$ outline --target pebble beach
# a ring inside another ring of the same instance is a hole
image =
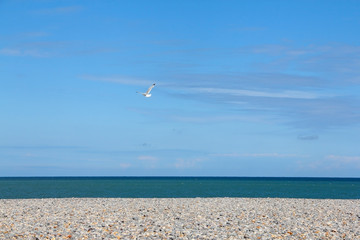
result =
[[[73,198],[61,199],[0,199],[0,239],[126,239],[350,239],[360,239],[360,200],[299,199],[267,198],[139,198]]]

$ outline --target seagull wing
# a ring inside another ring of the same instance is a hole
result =
[[[150,86],[146,92],[146,94],[149,94],[152,89],[155,85],[155,82],[154,84]]]

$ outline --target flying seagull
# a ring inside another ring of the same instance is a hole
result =
[[[145,93],[137,92],[137,93],[141,94],[146,97],[151,97],[151,94],[150,93],[152,89],[155,85],[155,83],[151,85]]]

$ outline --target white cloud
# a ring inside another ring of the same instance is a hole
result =
[[[141,164],[144,168],[151,169],[158,168],[159,164],[159,158],[154,156],[146,155],[141,155],[137,157],[138,160],[143,161]]]
[[[331,72],[333,76],[335,72],[338,74],[349,73],[359,74],[360,63],[359,59],[360,47],[359,45],[333,44],[329,45],[311,45],[300,47],[295,47],[284,44],[285,45],[271,45],[255,46],[241,51],[256,54],[271,56],[276,56],[276,60],[267,63],[268,67],[279,67],[282,69],[287,69],[290,65],[295,66],[297,70],[304,70],[316,73],[322,72],[327,73]],[[335,81],[343,82],[345,78],[340,78]]]
[[[121,76],[105,77],[89,75],[83,75],[79,77],[83,78],[82,79],[94,81],[100,81],[117,83],[127,85],[150,86],[149,85],[153,83],[153,81],[129,77]]]
[[[46,32],[39,31],[35,31],[33,32],[26,32],[20,35],[24,36],[22,37],[27,37],[34,38],[47,36],[50,35]]]
[[[140,157],[139,155],[137,159],[139,160],[152,161],[156,161],[159,159],[157,157],[146,155],[141,155]]]
[[[267,29],[263,27],[240,27],[232,29],[233,31],[246,32],[259,32],[264,31]]]
[[[235,157],[249,158],[247,157],[254,158],[286,158],[303,157],[307,157],[307,156],[295,154],[289,154],[271,153],[246,153],[242,154],[238,153],[222,153],[218,154],[212,154],[209,156],[220,157]]]
[[[22,57],[26,56],[35,57],[57,57],[82,56],[97,55],[107,53],[113,53],[119,51],[115,48],[104,46],[104,43],[99,43],[88,41],[40,41],[36,40],[28,39],[27,40],[28,36],[33,36],[37,38],[41,38],[46,33],[38,32],[28,33],[19,34],[12,37],[16,40],[10,40],[7,46],[0,49],[0,55],[9,56],[17,56]],[[18,39],[22,39],[22,41],[18,43]],[[94,77],[94,80],[99,80]],[[103,80],[109,80],[108,78]],[[110,81],[114,81],[112,78]]]
[[[356,91],[360,66],[359,58],[360,46],[333,45],[323,46],[310,45],[306,46],[292,46],[287,43],[285,44],[256,46],[239,49],[242,54],[256,55],[265,61],[259,60],[249,64],[248,72],[229,71],[225,73],[220,70],[200,73],[192,73],[174,72],[166,76],[159,76],[159,79],[164,79],[160,86],[163,92],[173,97],[187,100],[191,100],[218,105],[223,104],[230,113],[222,117],[216,116],[200,115],[195,113],[179,114],[169,111],[163,114],[169,119],[179,121],[200,123],[205,122],[228,121],[237,120],[242,121],[244,116],[250,119],[263,119],[304,129],[325,128],[336,126],[345,126],[358,123],[360,118],[360,103]],[[121,76],[98,76],[84,75],[83,79],[111,82],[128,85],[136,85],[147,86],[153,82],[146,79]],[[305,140],[315,140],[316,136],[299,136],[298,139]],[[223,57],[225,53],[219,53],[219,58]]]
[[[305,99],[315,99],[321,97],[322,97],[322,95],[318,93],[313,92],[297,91],[289,90],[274,92],[276,91],[256,91],[252,90],[236,89],[213,88],[191,88],[190,90],[202,93],[223,94],[228,94],[236,96],[260,97],[279,98],[284,98]]]
[[[62,14],[67,14],[80,11],[84,8],[81,6],[67,6],[65,7],[47,8],[37,10],[33,11],[32,12],[32,13],[39,14],[47,15]]]
[[[127,163],[121,163],[119,164],[120,168],[125,169],[129,168],[130,166],[131,168],[131,164]]]
[[[329,155],[325,157],[325,161],[323,163],[327,165],[327,167],[336,169],[349,167],[351,168],[360,169],[360,156],[349,156],[333,155]]]
[[[184,122],[199,123],[211,123],[215,122],[234,121],[241,121],[260,122],[265,121],[265,119],[260,116],[245,116],[233,115],[229,115],[217,116],[219,115],[213,116],[190,116],[176,115],[172,115],[174,116],[170,116],[170,118],[176,121]]]
[[[359,163],[360,165],[360,156],[345,156],[333,155],[329,155],[325,157],[325,159],[332,160],[342,163]]]
[[[343,169],[360,169],[360,156],[352,156],[332,155],[328,155],[323,158],[323,159],[315,161],[307,162],[307,163],[299,161],[297,164],[299,169],[321,170],[326,171],[335,171]]]
[[[36,157],[37,155],[33,153],[28,152],[23,156],[28,157]]]
[[[0,53],[1,55],[14,56],[21,56],[22,54],[22,53],[19,49],[7,48],[2,48],[1,50],[0,48]]]
[[[0,55],[11,56],[23,56],[40,57],[47,57],[50,55],[44,52],[41,52],[35,49],[25,49],[27,50],[16,48],[4,48],[0,49]]]
[[[318,135],[299,135],[297,138],[300,140],[317,140],[319,138]]]
[[[200,166],[197,164],[205,160],[204,158],[189,158],[191,159],[177,158],[175,164],[174,163],[175,168],[180,169],[195,168]]]

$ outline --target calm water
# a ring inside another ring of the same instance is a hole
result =
[[[30,177],[14,178],[0,178],[0,199],[39,198],[59,198],[82,197],[129,198],[154,198],[211,197],[245,197],[262,198],[266,197],[297,198],[315,198],[320,199],[324,198],[335,199],[360,199],[360,178],[267,178],[235,177]]]

